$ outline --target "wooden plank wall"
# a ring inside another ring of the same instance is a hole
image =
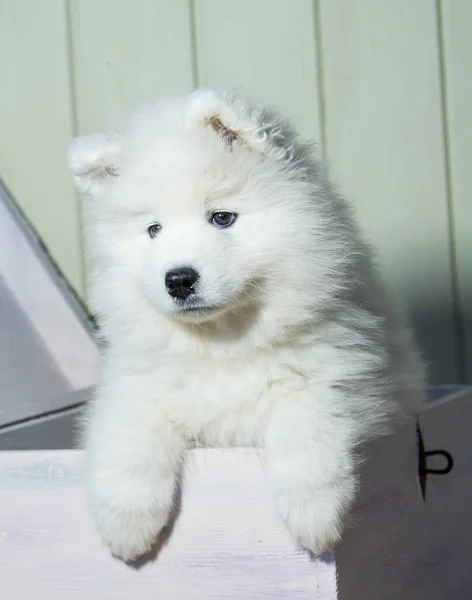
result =
[[[0,8],[0,175],[32,221],[61,268],[67,275],[71,283],[79,289],[83,289],[83,264],[78,205],[65,164],[65,149],[73,131],[73,99],[70,86],[71,72],[68,51],[68,31],[66,25],[66,4],[61,0],[49,0],[43,3],[32,0],[1,0]]]
[[[470,146],[472,86],[469,75],[472,65],[472,7],[469,0],[356,0],[134,0],[51,0],[45,4],[32,0],[2,0],[0,7],[0,129],[4,143],[0,145],[0,173],[34,223],[56,259],[75,287],[84,293],[86,268],[80,236],[80,212],[64,164],[64,148],[71,135],[121,127],[129,111],[138,103],[162,96],[185,93],[199,84],[233,87],[276,106],[295,120],[304,135],[315,140],[341,190],[354,202],[363,228],[378,249],[389,285],[405,299],[430,364],[435,383],[472,380],[472,241],[469,233],[472,211],[466,192],[471,181]]]
[[[446,147],[450,190],[452,247],[454,254],[453,263],[459,312],[460,338],[464,351],[462,363],[464,372],[468,381],[472,381],[472,205],[471,197],[472,181],[471,156],[472,120],[471,114],[472,100],[472,41],[470,34],[472,27],[472,3],[468,0],[443,1],[440,5],[439,20],[442,45],[441,49],[445,116]]]

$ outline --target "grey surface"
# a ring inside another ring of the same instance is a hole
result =
[[[0,450],[45,450],[70,449],[78,447],[80,418],[83,413],[86,402],[90,399],[93,389],[89,388],[67,394],[59,398],[58,402],[63,408],[57,410],[53,413],[27,419],[20,423],[0,427]]]
[[[11,425],[72,406],[77,400],[71,392],[96,383],[99,358],[98,351],[92,336],[92,326],[87,317],[86,311],[57,268],[37,234],[0,180],[0,429],[7,425]]]
[[[17,421],[33,415],[49,411],[61,406],[60,400],[70,391],[70,386],[50,356],[27,317],[21,310],[0,276],[0,425]]]
[[[36,231],[10,193],[0,178],[0,200],[7,209],[14,219],[19,228],[45,269],[49,274],[51,280],[60,290],[64,299],[74,312],[77,318],[92,337],[94,333],[94,327],[86,308],[76,292],[63,275]],[[25,274],[19,272],[19,276],[25,276]]]
[[[55,450],[76,448],[78,445],[78,426],[83,408],[74,408],[49,416],[1,430],[0,431],[0,451],[29,450]]]

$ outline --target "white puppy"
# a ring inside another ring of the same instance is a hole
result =
[[[357,494],[359,451],[367,440],[390,429],[398,417],[412,415],[421,401],[424,387],[423,367],[401,318],[394,313],[371,260],[371,251],[359,233],[348,208],[326,180],[321,168],[288,124],[270,112],[220,91],[200,90],[185,98],[160,103],[138,110],[124,135],[90,135],[72,142],[68,159],[77,187],[86,197],[85,208],[93,270],[90,301],[106,341],[101,384],[91,405],[85,433],[90,504],[100,535],[114,554],[128,561],[148,552],[171,513],[186,452],[193,446],[256,446],[266,448],[269,479],[280,516],[300,546],[320,553],[340,539],[345,516]]]

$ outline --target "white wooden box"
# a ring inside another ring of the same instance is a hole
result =
[[[472,554],[472,529],[468,512],[472,501],[472,393],[469,387],[432,403],[419,419],[426,450],[447,449],[455,463],[449,475],[427,475],[425,501],[422,496],[418,479],[418,456],[415,427],[408,428],[397,435],[374,444],[362,474],[362,492],[355,511],[359,523],[348,531],[334,554],[313,558],[295,550],[282,524],[278,520],[265,481],[263,452],[248,450],[199,450],[192,453],[184,484],[182,509],[170,538],[154,561],[133,569],[112,558],[100,544],[88,514],[82,479],[82,455],[80,451],[28,452],[0,452],[0,577],[2,597],[8,600],[45,599],[97,600],[102,598],[182,600],[262,599],[321,600],[467,600],[472,597],[470,558]],[[443,469],[444,457],[428,456],[428,467]]]

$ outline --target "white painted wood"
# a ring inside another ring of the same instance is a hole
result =
[[[15,303],[19,318],[25,319],[37,338],[38,352],[41,352],[41,346],[52,368],[56,369],[65,386],[51,387],[50,394],[50,402],[55,402],[55,395],[60,395],[70,390],[77,390],[91,386],[97,383],[99,364],[99,352],[78,311],[73,309],[72,300],[58,284],[58,276],[53,272],[13,213],[0,185],[0,237],[2,248],[0,255],[0,277]],[[0,422],[5,422],[8,416],[17,418],[22,409],[18,397],[11,397],[3,387],[7,373],[0,383],[0,390],[3,390],[0,412]],[[37,414],[47,408],[44,404],[37,404]],[[0,359],[0,367],[6,368],[9,361],[5,358],[5,362]],[[34,395],[26,404],[32,408],[35,399]],[[22,366],[28,367],[27,355]],[[4,347],[2,352],[6,354],[10,348]],[[21,362],[15,367],[21,370]],[[16,335],[21,334],[17,327]],[[11,336],[15,335],[15,331],[11,331]]]
[[[455,238],[455,251],[457,282],[462,320],[461,324],[465,345],[464,363],[468,381],[472,381],[472,202],[471,197],[472,183],[471,154],[472,128],[472,36],[472,2],[468,0],[444,0],[440,3],[442,22],[443,48],[443,64],[444,68],[446,121],[448,134],[451,186],[451,205],[453,213],[453,223]]]
[[[467,599],[472,597],[472,584],[470,565],[472,542],[470,522],[470,508],[472,501],[472,442],[470,432],[472,417],[472,390],[469,388],[445,398],[420,415],[420,423],[426,450],[446,450],[452,455],[454,462],[453,470],[447,475],[428,475],[425,502],[421,499],[416,474],[416,446],[413,431],[382,441],[371,448],[371,459],[364,468],[361,495],[356,513],[360,525],[346,532],[342,543],[336,551],[336,561],[339,577],[339,596],[341,600],[426,600]],[[428,457],[429,468],[443,468],[446,462],[440,457]]]
[[[189,6],[188,0],[135,0],[131,3],[112,0],[70,0],[71,34],[77,128],[79,134],[107,130],[120,129],[130,113],[137,105],[154,101],[159,97],[177,95],[190,91],[193,84]]]
[[[451,279],[451,266],[444,142],[443,136],[436,4],[429,0],[357,0],[334,0],[320,3],[320,20],[327,152],[331,163],[331,171],[343,192],[354,201],[362,226],[378,249],[389,284],[406,299],[421,335],[436,383],[457,381],[458,376]]]
[[[336,576],[334,563],[330,557],[315,561],[294,549],[283,526],[276,517],[272,500],[267,492],[262,459],[252,450],[210,451],[194,451],[185,481],[182,511],[169,542],[162,550],[157,561],[135,570],[114,559],[101,546],[89,517],[82,478],[82,456],[79,452],[27,453],[0,453],[0,490],[2,506],[0,513],[0,577],[3,591],[8,590],[8,598],[26,600],[32,597],[38,600],[101,600],[105,598],[148,600],[158,598],[162,600],[220,600],[224,598],[239,600],[287,599],[294,600],[336,600]]]
[[[0,5],[0,174],[39,232],[61,268],[78,291],[83,291],[83,272],[77,204],[65,163],[65,147],[72,133],[67,41],[64,2],[60,0],[41,2],[34,0],[1,0]]]
[[[56,409],[61,406],[62,400],[70,390],[70,385],[57,366],[31,324],[17,304],[1,276],[0,277],[0,427],[35,416],[42,412]]]
[[[413,426],[373,445],[362,471],[361,495],[354,513],[356,523],[347,531],[335,554],[311,560],[302,552],[295,551],[283,525],[278,520],[266,482],[264,453],[253,450],[198,450],[191,453],[185,479],[181,514],[167,544],[162,549],[157,560],[135,570],[110,557],[98,540],[87,510],[80,452],[0,452],[0,576],[2,587],[16,600],[26,600],[33,596],[41,600],[122,598],[175,600],[265,599],[342,600],[439,600],[472,597],[470,562],[472,547],[469,524],[472,495],[470,424],[472,420],[472,387],[447,396],[419,415],[426,450],[447,449],[454,458],[454,470],[446,476],[428,476],[426,502],[421,498],[417,478],[417,451]],[[430,457],[428,467],[440,467],[442,462]],[[339,597],[336,593],[336,576],[339,581]]]
[[[217,0],[195,0],[195,14],[198,76],[200,84],[235,88],[281,110],[287,116],[293,118],[303,135],[321,144],[320,109],[318,86],[318,69],[315,33],[316,27],[313,0],[256,0],[240,0],[230,3]]]

